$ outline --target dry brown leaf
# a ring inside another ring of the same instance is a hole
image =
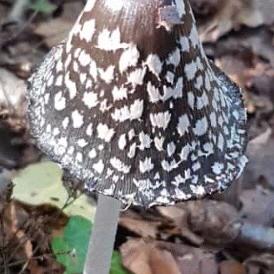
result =
[[[216,13],[224,3],[225,0],[190,0],[190,3],[194,12],[195,13],[202,16],[208,16]]]
[[[243,59],[248,66],[250,66],[251,71],[246,73],[250,73],[253,69],[258,70],[254,73],[257,75],[266,72],[267,66],[271,65],[270,69],[273,73],[274,61],[274,33],[270,31],[265,27],[259,27],[255,29],[246,28],[241,31],[237,32],[233,32],[219,40],[218,39],[218,43],[211,43],[209,48],[210,54],[218,58],[225,55],[232,55],[238,58]],[[234,69],[231,65],[232,70],[238,70],[236,63]],[[263,69],[259,69],[258,65],[263,64]]]
[[[247,51],[243,52],[245,53],[242,52],[238,54],[227,54],[223,55],[215,60],[216,65],[222,69],[230,78],[242,88],[244,88],[245,87],[248,80],[248,71],[253,64],[252,63],[253,57],[251,53]]]
[[[267,189],[266,189],[259,185],[252,189],[245,190],[241,193],[240,198],[242,204],[241,213],[245,220],[252,223],[259,224],[266,226],[272,226],[274,222],[274,199],[273,192]]]
[[[160,206],[156,208],[160,213],[163,216],[167,218],[172,220],[176,226],[181,227],[186,226],[187,224],[187,213],[184,209],[174,206],[170,206],[166,207],[162,206]]]
[[[82,1],[64,1],[62,7],[63,10],[61,16],[63,19],[71,22],[74,23],[84,7],[85,3]]]
[[[215,258],[215,254],[214,253],[204,249],[200,248],[194,248],[190,246],[184,245],[177,245],[176,247],[177,251],[173,254],[177,254],[176,259],[178,263],[180,270],[182,274],[217,274],[218,272],[218,267],[217,262]],[[178,252],[181,248],[182,252]]]
[[[7,7],[4,5],[0,5],[0,24],[3,23],[4,20],[6,15],[7,15],[7,11],[8,11]]]
[[[43,22],[36,26],[34,33],[41,35],[49,48],[50,48],[58,44],[62,41],[67,38],[68,34],[75,22],[77,18],[84,6],[81,1],[67,1],[62,4],[62,11],[61,15],[56,18]]]
[[[217,41],[220,37],[232,30],[236,26],[235,19],[237,12],[243,8],[243,4],[241,0],[231,0],[229,1],[224,1],[221,7],[220,7],[218,11],[213,18],[209,18],[211,19],[206,23],[201,26],[199,32],[200,30],[201,35],[200,37],[203,42],[213,42]]]
[[[10,201],[12,194],[13,188],[12,179],[13,173],[7,170],[4,169],[0,171],[0,215],[1,215],[4,209]]]
[[[203,258],[200,265],[201,265],[201,274],[218,274],[218,266],[216,261],[215,258],[211,257],[210,258],[204,257],[206,258]]]
[[[180,272],[176,262],[174,258],[171,253],[165,250],[161,250],[156,248],[152,248],[151,250],[150,259],[150,264],[152,271],[153,274],[167,274],[165,273],[174,274],[180,274]]]
[[[228,260],[220,263],[220,274],[247,274],[247,273],[244,266],[240,263],[236,261]]]
[[[218,39],[232,30],[237,30],[243,25],[251,27],[257,27],[263,25],[269,25],[273,24],[274,20],[273,14],[274,10],[273,0],[263,0],[265,1],[257,0],[244,1],[238,0],[231,0],[229,1],[224,1],[218,10],[213,17],[208,19],[207,23],[203,24],[200,29],[201,37],[203,42],[214,42],[218,40]]]
[[[0,228],[0,245],[7,246],[2,251],[0,258],[0,273],[2,273],[3,268],[3,258],[11,264],[15,263],[19,267],[24,265],[25,268],[31,267],[34,269],[41,271],[46,268],[46,263],[50,260],[52,260],[51,265],[57,267],[52,258],[45,259],[44,254],[50,252],[49,250],[50,238],[49,231],[57,233],[59,230],[63,229],[68,219],[66,215],[57,208],[49,205],[33,206],[12,200],[11,202],[6,205],[0,216],[0,221],[2,225]],[[43,259],[43,263],[39,260],[37,258]],[[53,267],[47,266],[51,269]],[[51,271],[49,273],[56,273]]]
[[[249,258],[245,261],[245,265],[246,265],[248,269],[259,269],[260,271],[259,273],[269,274],[273,274],[274,272],[274,256],[273,254],[269,254],[266,253],[262,254],[257,254]],[[247,273],[250,274],[254,274],[252,273]],[[257,274],[256,271],[255,274]]]
[[[181,236],[186,239],[193,244],[198,246],[202,244],[204,240],[189,229],[188,220],[188,213],[184,208],[180,208],[175,206],[171,206],[167,207],[160,206],[156,208],[161,214],[163,216],[169,220],[173,222],[176,229],[173,231],[179,236]],[[177,229],[178,231],[175,230]]]
[[[170,252],[166,250],[162,250],[156,247],[156,245],[152,243],[147,243],[142,240],[130,240],[120,247],[121,252],[123,261],[123,265],[128,269],[135,274],[180,274],[178,266],[174,258]]]
[[[28,213],[15,202],[12,201],[6,205],[0,217],[2,225],[1,227],[0,238],[1,242],[8,247],[3,254],[5,254],[6,258],[12,261],[23,261],[29,259],[33,254],[33,246],[31,241],[26,232],[22,227],[22,226],[27,220],[29,216]],[[3,263],[1,256],[0,258],[0,271],[1,269],[1,263]]]
[[[65,267],[56,262],[52,256],[48,256],[46,255],[44,256],[43,257],[43,264],[41,265],[38,264],[37,260],[32,259],[32,260],[29,261],[27,268],[30,274],[64,274],[65,272]]]
[[[218,274],[218,266],[216,258],[216,250],[203,247],[199,248],[193,247],[190,245],[178,243],[173,243],[161,241],[157,241],[157,247],[168,251],[174,256],[178,264],[181,273],[192,274]]]
[[[240,12],[238,16],[238,19],[241,23],[250,27],[257,27],[264,24],[269,25],[273,24],[274,23],[274,19],[273,15],[274,9],[273,0],[250,0],[245,3],[244,7]]]
[[[144,238],[156,238],[158,231],[158,227],[159,227],[161,223],[160,222],[148,221],[149,220],[136,219],[129,217],[124,217],[122,216],[119,220],[119,225],[120,225],[131,231]]]
[[[0,110],[7,109],[7,111],[14,112],[21,116],[24,116],[25,114],[22,109],[22,105],[25,101],[26,87],[26,83],[7,70],[0,68]]]
[[[271,129],[263,133],[255,139],[250,142],[247,149],[247,154],[249,158],[249,162],[245,171],[243,179],[246,186],[251,184],[256,185],[259,180],[263,180],[265,185],[271,189],[274,185],[274,168],[273,170],[274,162],[274,157],[273,159],[274,151],[274,138]],[[262,140],[263,137],[263,142]]]
[[[247,267],[247,273],[250,274],[260,274],[260,267],[259,266],[249,265]]]
[[[274,96],[273,92],[274,82],[274,68],[269,64],[268,64],[261,62],[257,62],[254,68],[251,69],[247,71],[248,76],[249,78],[247,83],[248,87],[254,91],[254,93],[261,95],[266,96],[271,99],[272,103],[274,102]],[[274,54],[274,50],[273,48],[273,52]]]
[[[181,274],[201,274],[199,265],[197,262],[196,258],[191,254],[187,255],[184,255],[186,256],[177,259],[179,266],[180,266]]]
[[[61,17],[57,17],[59,18],[48,20],[50,21],[43,22],[37,26],[34,32],[36,34],[40,35],[45,38],[44,39],[45,42],[49,48],[55,46],[61,42],[67,37],[69,32],[73,25],[74,24],[70,21],[66,20]]]
[[[210,242],[217,244],[223,244],[230,241],[236,237],[239,232],[230,228],[230,224],[234,221],[238,219],[238,213],[234,207],[226,203],[209,200],[202,200],[200,201],[192,201],[181,205],[189,209],[189,223],[191,228],[193,232],[197,233],[205,239]]]

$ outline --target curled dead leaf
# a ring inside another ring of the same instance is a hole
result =
[[[227,260],[220,263],[220,274],[247,274],[247,273],[244,266],[240,263],[236,261],[231,260]]]
[[[123,261],[123,265],[128,269],[135,274],[181,274],[177,264],[175,259],[169,251],[160,249],[152,242],[145,242],[144,240],[134,239],[135,240],[130,240],[121,246],[121,252]]]

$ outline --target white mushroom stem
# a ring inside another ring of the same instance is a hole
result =
[[[121,206],[121,202],[113,198],[102,195],[99,195],[97,208],[95,218],[95,220],[90,241],[87,256],[86,262],[84,270],[84,274],[109,274],[109,272],[115,239]]]

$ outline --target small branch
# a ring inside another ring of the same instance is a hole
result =
[[[238,213],[235,208],[228,204],[223,202],[219,202],[208,200],[196,201],[188,203],[182,208],[187,211],[189,229],[194,232],[200,235],[209,242],[219,245],[232,245],[240,247],[247,246],[254,248],[254,249],[274,252],[274,228],[268,227],[258,224],[247,222],[239,217]]]
[[[7,18],[7,21],[13,23],[19,23],[23,21],[24,21],[24,15],[27,7],[29,3],[29,0],[16,0]]]
[[[235,239],[235,243],[239,244],[240,245],[244,244],[245,245],[252,246],[257,249],[273,252],[274,250],[274,229],[269,227],[266,227],[258,225],[245,222],[241,223],[236,223],[234,224],[235,228],[240,227],[240,232],[239,236]]]
[[[11,174],[8,172],[2,172],[0,175],[0,212],[1,214],[4,209],[4,206],[10,201],[12,193],[13,185],[11,182],[11,177],[10,179]],[[1,161],[1,157],[0,159]]]

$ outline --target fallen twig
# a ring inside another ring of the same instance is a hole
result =
[[[7,18],[7,21],[10,22],[15,23],[19,23],[23,21],[24,15],[27,7],[29,3],[29,0],[18,0],[16,1],[15,1],[11,10]]]
[[[231,206],[225,203],[207,200],[209,201],[197,201],[191,202],[182,208],[187,209],[188,217],[188,223],[191,230],[199,234],[201,234],[204,239],[212,243],[219,244],[223,244],[239,246],[248,246],[255,249],[273,252],[274,250],[274,228],[268,227],[258,224],[248,222],[240,218],[236,210]]]
[[[239,236],[234,241],[240,245],[244,244],[246,245],[255,247],[255,248],[267,251],[273,252],[274,250],[274,229],[269,227],[262,226],[260,225],[245,222],[241,223],[236,223],[234,224],[235,228],[240,227],[239,232],[240,230],[240,232]]]

